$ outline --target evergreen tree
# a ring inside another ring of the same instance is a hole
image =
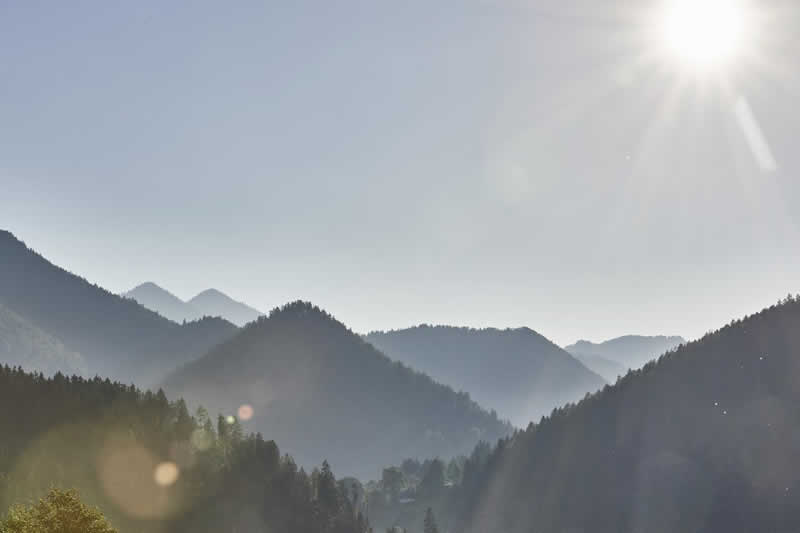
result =
[[[38,502],[29,506],[16,506],[12,507],[6,519],[0,523],[0,533],[116,533],[115,529],[111,526],[99,510],[88,506],[81,501],[77,492],[73,490],[65,491],[53,488]]]
[[[428,507],[425,514],[423,532],[426,533],[439,533],[437,524],[433,513],[432,508]]]

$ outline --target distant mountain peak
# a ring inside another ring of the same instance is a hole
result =
[[[0,235],[0,262],[3,274],[0,278],[0,302],[23,320],[5,320],[12,332],[8,338],[22,338],[35,341],[34,355],[39,354],[36,365],[40,369],[52,368],[62,359],[77,360],[77,353],[88,372],[126,380],[134,380],[143,385],[149,385],[164,373],[199,355],[231,335],[236,329],[232,324],[222,321],[208,322],[189,328],[181,327],[130,299],[120,297],[50,262],[5,230]]]
[[[301,464],[317,464],[325,457],[338,469],[363,476],[372,476],[378,468],[404,457],[452,456],[468,452],[479,439],[494,440],[511,432],[511,426],[479,406],[465,394],[461,394],[406,366],[395,363],[333,316],[311,302],[297,300],[273,309],[269,315],[245,326],[237,336],[217,346],[202,358],[178,370],[164,382],[165,389],[217,412],[234,412],[243,402],[251,405],[255,412],[251,426],[287,444]]]
[[[581,399],[586,393],[595,391],[605,384],[604,380],[571,355],[531,328],[523,327],[501,329],[490,327],[480,329],[454,326],[432,326],[423,324],[409,329],[370,333],[363,337],[390,357],[422,371],[434,378],[457,389],[467,391],[483,406],[495,409],[518,425],[523,426],[549,412],[555,407]]]
[[[239,326],[243,325],[254,320],[264,314],[259,311],[241,302],[235,300],[218,289],[210,288],[202,291],[186,302],[153,281],[146,281],[122,295],[133,299],[145,307],[157,312],[163,316],[177,322],[198,320],[206,316],[221,317]]]
[[[612,382],[616,381],[616,376],[625,374],[628,369],[637,369],[649,361],[678,346],[687,342],[683,337],[659,335],[655,336],[635,335],[625,335],[597,343],[586,340],[580,340],[563,348],[568,352],[579,359],[590,368]]]
[[[140,284],[133,288],[130,292],[137,290],[146,289],[154,289],[161,290],[165,292],[169,292],[154,282],[150,281],[145,282]]]
[[[213,288],[209,288],[202,291],[192,298],[193,299],[201,297],[214,297],[231,298],[225,294],[217,289]]]
[[[201,292],[186,302],[187,304],[191,305],[203,313],[222,316],[234,323],[241,326],[252,321],[265,314],[258,310],[232,298],[226,294],[214,288],[210,288]]]

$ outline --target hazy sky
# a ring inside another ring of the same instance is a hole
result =
[[[650,3],[643,1],[550,1],[178,2],[0,2],[0,223],[49,259],[117,293],[149,279],[186,298],[211,285],[264,310],[300,297],[318,303],[357,331],[430,323],[531,327],[561,344],[584,338],[599,340],[626,333],[699,335],[800,289],[800,6],[790,1],[751,1],[756,31],[744,50],[723,72],[694,74],[654,50]],[[747,103],[779,168],[769,173],[760,168],[734,109],[739,97]]]

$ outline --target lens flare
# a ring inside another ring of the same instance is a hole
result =
[[[244,404],[239,407],[237,412],[239,419],[245,421],[249,420],[253,417],[254,411],[253,407],[248,404]]]
[[[169,460],[158,464],[154,470],[153,476],[155,481],[158,485],[166,487],[176,482],[179,476],[179,469],[177,465]]]

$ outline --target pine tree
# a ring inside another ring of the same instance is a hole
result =
[[[424,523],[424,527],[423,529],[424,533],[439,533],[438,528],[432,509],[428,507],[425,514]]]

